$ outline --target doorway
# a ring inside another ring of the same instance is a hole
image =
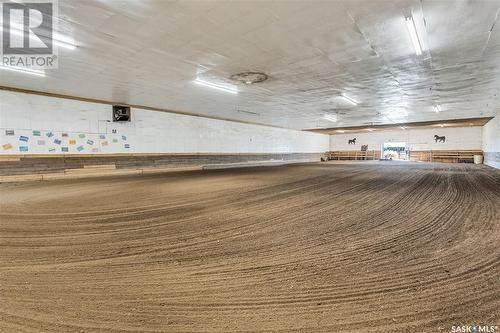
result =
[[[407,143],[405,142],[385,142],[383,145],[383,159],[398,160],[408,160],[408,156]]]

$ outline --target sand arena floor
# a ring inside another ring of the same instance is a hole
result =
[[[398,163],[344,164],[318,163],[280,167],[180,173],[160,175],[12,184],[0,184],[0,332],[390,332],[452,332],[452,325],[500,325],[500,171],[482,166],[465,165]]]

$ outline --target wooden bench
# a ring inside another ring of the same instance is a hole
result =
[[[452,163],[473,163],[474,159],[474,155],[483,155],[483,152],[480,150],[430,150],[426,151],[410,151],[410,160],[415,161],[437,162]]]
[[[367,151],[330,151],[326,153],[328,160],[375,160],[380,158],[380,151],[369,150]]]
[[[482,150],[418,150],[420,151],[413,150],[409,152],[409,159],[412,161],[435,162],[454,163],[473,163],[474,159],[474,155],[483,155]],[[328,160],[373,160],[380,159],[381,153],[380,151],[371,150],[369,151],[328,151],[326,154]]]
[[[409,153],[409,157],[410,161],[419,161],[430,162],[431,160],[431,152],[429,151],[410,151]]]

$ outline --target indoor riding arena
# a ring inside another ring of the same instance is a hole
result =
[[[354,1],[260,0],[145,0],[1,0],[0,127],[0,333],[20,333],[287,332],[500,333],[500,0],[358,0]]]

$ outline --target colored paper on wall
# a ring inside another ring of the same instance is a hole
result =
[[[13,136],[15,135],[15,131],[13,130],[5,130],[5,135],[8,136]]]
[[[55,135],[51,132],[47,132],[49,133],[46,133],[46,136],[50,138],[51,137]]]
[[[28,146],[19,146],[19,151],[22,152],[28,152]]]
[[[123,141],[127,140],[127,137],[123,135],[121,136],[122,140],[125,140]]]
[[[117,133],[117,130],[116,129],[112,129],[112,133],[115,134]]]
[[[75,145],[76,144],[76,140],[74,139],[70,139],[69,142],[70,145]]]
[[[93,145],[94,143],[94,141],[89,139],[88,141],[87,139],[87,144],[89,145]]]
[[[80,139],[81,138],[85,138],[85,134],[82,133],[78,135]]]
[[[68,137],[69,136],[68,133],[62,133],[62,137]]]
[[[98,152],[98,148],[92,148],[92,150],[90,151],[94,152]]]
[[[61,150],[63,152],[69,152],[69,147],[62,147]]]
[[[108,146],[108,142],[106,141],[102,141],[101,144],[103,146]]]
[[[98,138],[102,139],[106,139],[106,136],[102,134],[98,136],[100,137]]]
[[[37,143],[39,145],[45,145],[46,144],[45,140],[38,140]]]
[[[13,148],[13,146],[9,143],[5,144],[2,145],[2,146],[4,150],[9,150]]]
[[[61,140],[56,138],[56,140],[55,138],[53,142],[58,145],[62,144],[61,143]]]
[[[34,135],[32,136],[41,136],[41,132],[38,130],[33,130],[32,134]]]
[[[115,138],[111,141],[113,141],[113,143],[117,143],[118,141],[119,140]]]
[[[78,151],[80,152],[84,150],[84,147],[82,146],[78,146],[77,148],[77,152]]]
[[[19,140],[24,142],[28,142],[29,138],[30,137],[25,136],[21,136],[20,135]]]
[[[48,151],[50,152],[54,152],[57,150],[54,148],[49,148]]]
[[[126,149],[130,148],[130,145],[129,144],[124,144],[124,148],[128,148]]]

